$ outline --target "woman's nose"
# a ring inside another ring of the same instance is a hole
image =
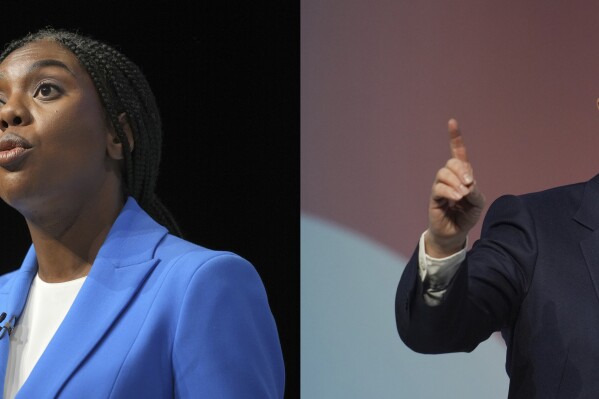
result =
[[[14,116],[12,119],[12,123],[7,122],[3,117],[1,123],[1,124],[3,128],[7,128],[12,125],[18,125],[22,124],[22,120],[21,117],[17,116]],[[10,118],[7,119],[10,120]]]
[[[4,130],[12,126],[18,126],[22,125],[27,124],[29,119],[27,110],[23,105],[19,103],[16,100],[12,101],[10,100],[0,107],[0,128]]]

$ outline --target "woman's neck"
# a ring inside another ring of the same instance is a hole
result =
[[[36,253],[38,265],[38,273],[41,279],[47,282],[60,282],[69,281],[87,275],[109,231],[125,203],[121,194],[84,203],[75,204],[71,202],[69,206],[55,207],[50,211],[38,214],[33,217],[26,217],[27,222]]]

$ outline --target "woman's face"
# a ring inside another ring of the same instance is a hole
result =
[[[114,173],[114,160],[107,155],[107,143],[112,141],[112,130],[106,120],[101,103],[91,79],[72,53],[53,41],[46,40],[31,43],[12,52],[0,65],[0,198],[27,216],[27,212],[42,210],[49,206],[63,206],[83,201],[99,194],[106,182],[109,173]]]

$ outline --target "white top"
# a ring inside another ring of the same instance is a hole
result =
[[[47,283],[43,281],[36,275],[31,285],[28,296],[22,315],[17,321],[15,328],[10,337],[10,347],[4,389],[4,399],[12,399],[26,380],[69,310],[86,278],[84,277],[63,283]]]

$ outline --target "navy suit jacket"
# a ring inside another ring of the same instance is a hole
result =
[[[599,174],[590,181],[520,196],[505,196],[498,199],[490,208],[484,221],[480,239],[473,246],[453,280],[440,306],[428,307],[423,301],[423,286],[418,275],[417,250],[406,266],[398,287],[396,298],[396,322],[401,339],[413,350],[424,353],[469,352],[496,331],[501,331],[507,345],[506,369],[510,379],[509,398],[599,398]]]
[[[109,233],[95,260],[88,276],[67,315],[18,394],[16,398],[86,398],[282,398],[284,387],[284,366],[276,326],[270,311],[263,285],[253,266],[235,254],[208,250],[171,235],[144,212],[130,197]],[[23,309],[31,282],[37,271],[36,255],[33,246],[29,251],[20,269],[0,278],[0,310],[17,320]],[[9,343],[6,333],[0,340],[0,389],[4,383]]]

